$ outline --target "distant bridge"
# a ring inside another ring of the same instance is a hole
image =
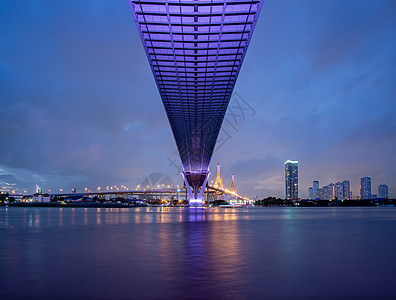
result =
[[[129,197],[147,201],[163,199],[167,201],[176,200],[187,200],[187,191],[185,187],[177,188],[171,187],[173,188],[153,189],[142,189],[118,191],[89,191],[81,193],[56,193],[51,194],[52,197],[56,196],[61,197],[82,196],[80,197],[93,197],[97,196],[98,198],[107,199],[122,197]],[[213,187],[207,185],[203,194],[202,200],[206,202],[210,202],[218,200],[230,201],[235,204],[249,204],[249,199],[236,194],[229,190],[221,188]]]

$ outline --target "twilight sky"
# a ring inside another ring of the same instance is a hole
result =
[[[320,186],[346,179],[350,180],[353,194],[357,195],[361,176],[372,176],[373,193],[377,193],[378,184],[388,184],[391,198],[396,195],[396,0],[302,0],[296,1],[266,0],[235,88],[237,93],[232,99],[230,113],[227,117],[211,165],[212,179],[215,179],[217,162],[221,163],[223,176],[229,185],[232,171],[240,193],[247,196],[284,196],[284,160],[299,160],[299,196],[306,197],[313,180],[319,180]],[[175,184],[182,184],[178,170],[170,161],[179,164],[176,148],[149,65],[139,38],[127,0],[10,1],[0,0],[0,190],[34,191],[35,184],[52,191],[91,188],[109,185],[124,185],[133,188],[151,173],[159,172],[169,175]]]

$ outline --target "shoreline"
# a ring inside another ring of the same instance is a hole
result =
[[[66,203],[50,202],[45,203],[12,203],[8,204],[4,203],[0,203],[0,207],[35,207],[58,208],[121,208],[130,208],[153,207],[162,207],[173,208],[190,207],[188,206],[170,206],[152,205],[142,206],[132,205],[124,203]],[[331,208],[339,207],[343,208],[350,207],[372,207],[370,208],[379,207],[396,207],[393,203],[392,205],[352,205],[322,206],[293,206],[279,205],[247,206],[243,206],[246,208],[251,207],[258,208],[256,207],[267,208],[301,208],[305,207],[312,208],[322,208],[326,207]],[[210,206],[210,207],[227,208],[242,208],[238,206],[234,207],[230,206]],[[209,206],[204,207],[209,208]]]

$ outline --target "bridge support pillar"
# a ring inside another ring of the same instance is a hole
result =
[[[201,206],[203,202],[203,197],[210,173],[207,173],[205,177],[204,181],[201,187],[197,186],[193,186],[192,189],[185,174],[181,172],[185,185],[186,185],[186,189],[188,193],[189,199],[189,204],[193,206]]]

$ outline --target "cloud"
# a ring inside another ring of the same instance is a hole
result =
[[[33,187],[38,181],[47,189],[122,184],[138,185],[149,173],[160,172],[169,175],[177,185],[182,179],[167,158],[178,159],[173,153],[176,148],[163,106],[127,2],[91,1],[68,1],[64,2],[32,1],[26,3],[3,1],[0,5],[0,34],[0,87],[2,91],[0,117],[0,165],[5,170],[0,174],[13,176],[4,181],[22,188]],[[337,180],[350,179],[355,192],[360,177],[369,174],[375,183],[389,184],[391,197],[396,191],[394,170],[395,128],[393,117],[395,112],[396,44],[395,1],[266,1],[235,89],[256,112],[238,123],[238,131],[231,131],[231,138],[213,155],[212,174],[219,160],[227,182],[234,172],[239,191],[248,196],[284,196],[283,177],[283,164],[286,159],[300,160],[300,190],[302,196],[315,178],[324,184]]]

